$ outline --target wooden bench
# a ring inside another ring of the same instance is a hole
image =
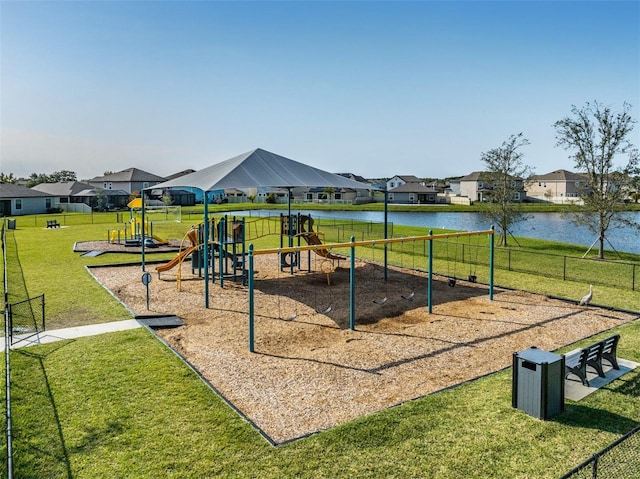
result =
[[[60,226],[60,225],[57,220],[47,220],[47,228],[59,228]]]
[[[600,377],[605,377],[602,364],[603,359],[607,360],[615,370],[619,368],[616,357],[617,344],[620,337],[618,334],[610,337],[569,354],[565,355],[565,379],[568,375],[573,374],[579,377],[583,385],[589,386],[589,382],[587,378],[587,367],[593,368]]]

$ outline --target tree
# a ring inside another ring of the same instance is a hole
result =
[[[42,173],[32,173],[29,177],[29,179],[26,184],[27,187],[30,188],[39,184],[44,183],[56,183],[66,181],[77,181],[77,177],[75,172],[67,170],[63,170],[58,172],[55,172],[49,175]]]
[[[523,182],[528,180],[533,171],[531,167],[523,164],[522,160],[523,154],[518,150],[522,147],[528,145],[529,141],[523,137],[523,133],[510,136],[501,146],[482,153],[481,158],[486,167],[486,172],[483,176],[483,183],[490,189],[487,195],[489,202],[483,205],[483,215],[497,225],[500,232],[498,246],[507,246],[507,238],[511,227],[518,222],[525,220],[528,216],[521,210],[520,196],[523,186]]]
[[[48,179],[48,175],[44,174],[38,174],[34,172],[34,173],[30,174],[29,178],[26,184],[27,189],[28,188],[32,188],[32,187],[42,183],[47,183],[49,178]]]
[[[171,196],[168,192],[165,192],[161,198],[161,200],[164,206],[167,207],[171,206],[173,204],[173,200]]]
[[[588,180],[585,188],[581,188],[580,195],[582,203],[573,214],[573,224],[585,226],[596,235],[599,246],[598,258],[604,259],[604,245],[609,227],[615,225],[640,228],[639,224],[621,214],[624,210],[624,200],[626,193],[626,187],[630,185],[633,177],[638,175],[639,169],[638,151],[628,139],[636,121],[630,115],[631,106],[625,102],[621,112],[613,112],[610,108],[596,102],[587,104],[582,108],[571,107],[572,116],[563,118],[555,123],[557,145],[571,152],[570,158],[574,159],[576,169],[584,172]],[[629,155],[625,165],[616,165],[616,160],[622,155]]]
[[[59,182],[72,181],[77,181],[77,176],[75,172],[67,170],[60,170],[62,171],[51,173],[53,174],[49,175],[48,182],[55,183]]]
[[[327,196],[329,200],[329,204],[331,204],[332,195],[334,195],[336,191],[337,190],[333,187],[325,187],[323,190],[323,194],[324,192]]]
[[[17,182],[17,178],[14,177],[13,173],[10,173],[6,174],[2,172],[0,172],[0,183],[14,184]]]
[[[96,209],[99,211],[106,211],[108,208],[108,199],[103,189],[101,188],[96,188]]]

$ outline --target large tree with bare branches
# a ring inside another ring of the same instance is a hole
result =
[[[594,101],[581,108],[572,105],[571,111],[572,115],[555,122],[557,145],[571,152],[577,170],[584,173],[587,179],[586,184],[580,190],[582,203],[573,214],[573,224],[586,226],[596,237],[599,244],[598,258],[603,259],[606,236],[609,227],[615,224],[626,227],[640,228],[640,225],[624,215],[624,202],[633,179],[639,172],[638,151],[628,139],[636,121],[630,115],[631,106],[625,102],[621,111],[615,112],[609,107]]]
[[[523,137],[523,133],[511,136],[499,146],[481,154],[481,160],[485,165],[486,171],[483,175],[483,183],[491,190],[485,194],[490,201],[483,205],[482,213],[499,228],[498,246],[507,246],[507,240],[510,229],[513,225],[526,219],[528,215],[521,210],[520,195],[523,189],[523,184],[531,176],[533,169],[522,162],[523,154],[521,148],[529,144],[528,140]]]

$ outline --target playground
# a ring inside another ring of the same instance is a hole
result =
[[[494,288],[492,301],[485,284],[460,280],[452,288],[446,276],[433,275],[432,312],[428,313],[426,272],[390,266],[384,282],[384,269],[376,252],[358,255],[355,264],[355,296],[356,328],[350,330],[350,269],[348,260],[334,261],[329,275],[322,267],[324,258],[314,254],[308,269],[291,274],[274,253],[254,256],[254,353],[248,350],[248,287],[241,281],[225,281],[223,288],[216,282],[209,283],[209,308],[203,307],[204,281],[188,267],[180,272],[180,288],[176,287],[177,268],[155,276],[149,286],[149,310],[138,266],[93,268],[95,277],[136,314],[178,314],[186,325],[157,333],[201,373],[229,403],[254,424],[273,443],[284,443],[511,366],[512,354],[534,345],[550,351],[634,319],[634,315],[592,307],[585,307],[535,294]]]

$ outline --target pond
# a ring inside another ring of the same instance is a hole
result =
[[[532,213],[528,219],[513,226],[512,235],[583,245],[588,247],[594,243],[597,237],[584,226],[575,226],[567,216],[560,213]],[[468,231],[488,229],[491,225],[487,223],[480,213],[429,211],[423,212],[389,212],[389,221],[396,225],[417,226],[435,229],[439,228]],[[640,254],[640,231],[629,227],[610,227],[607,237],[610,244],[605,243],[605,248]],[[309,214],[315,218],[351,219],[360,221],[383,222],[384,218],[383,212],[360,211],[312,211],[296,210],[296,213]],[[279,215],[280,211],[266,210],[255,210],[251,211],[236,211],[228,212],[229,215],[262,216]],[[640,224],[640,212],[629,212],[625,215]]]

